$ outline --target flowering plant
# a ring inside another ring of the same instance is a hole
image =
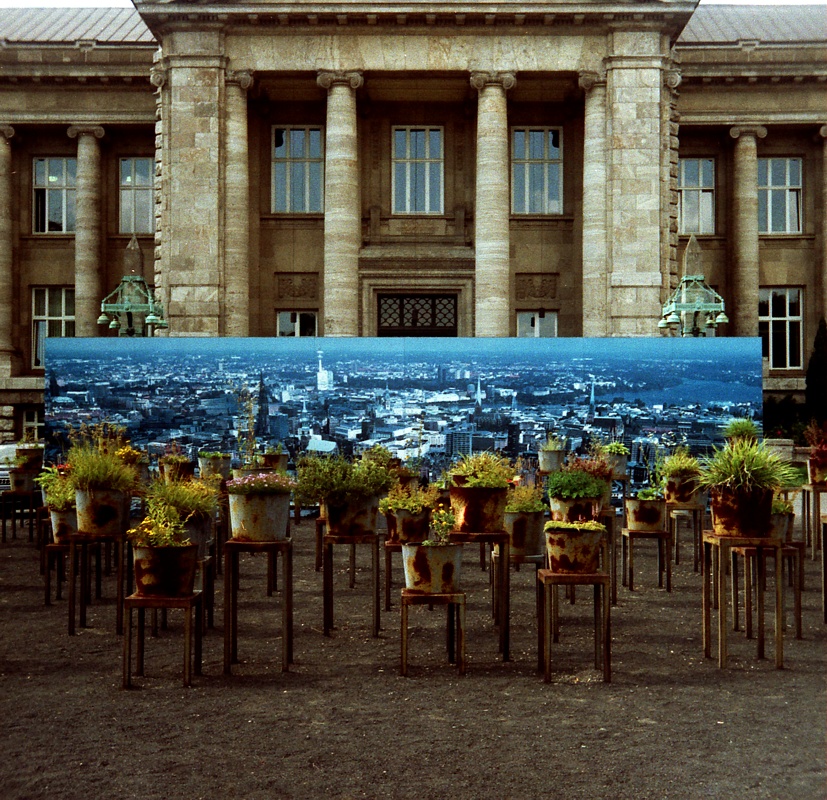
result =
[[[289,494],[297,485],[295,480],[285,473],[274,471],[275,472],[253,474],[240,478],[229,480],[227,484],[227,493],[244,495],[251,494]]]
[[[440,507],[432,511],[430,525],[430,537],[422,544],[431,546],[449,544],[449,533],[454,529],[455,523],[455,516],[449,508],[444,507]]]

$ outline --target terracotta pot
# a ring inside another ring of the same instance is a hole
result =
[[[455,529],[464,532],[496,532],[504,530],[504,517],[508,496],[508,488],[494,488],[459,486],[451,486],[450,491],[450,497],[452,510],[456,518]]]
[[[428,538],[430,522],[431,509],[427,508],[417,513],[403,509],[399,509],[395,512],[386,514],[388,534],[386,541],[393,543],[416,543],[421,542]]]
[[[136,593],[143,596],[162,596],[175,597],[191,595],[193,591],[197,562],[197,544],[182,546],[158,547],[133,547],[133,558]]]
[[[459,591],[462,554],[462,544],[436,545],[411,544],[402,544],[402,551],[406,588],[413,591],[432,594],[437,593],[454,593]]]
[[[200,476],[203,478],[215,475],[219,475],[222,479],[227,480],[231,474],[231,456],[227,455],[216,458],[207,458],[199,456],[198,460]]]
[[[249,541],[279,541],[287,538],[287,527],[289,515],[290,497],[289,493],[275,494],[229,494],[230,523],[233,539]]]
[[[808,473],[809,483],[814,485],[827,483],[827,466],[811,458],[808,461]]]
[[[565,459],[565,452],[561,450],[552,451],[550,450],[540,450],[538,453],[538,467],[541,472],[555,472],[560,470]]]
[[[704,497],[705,493],[699,489],[695,480],[691,478],[667,478],[664,492],[665,500],[671,505],[696,505],[704,503]]]
[[[125,513],[128,508],[131,499],[129,493],[113,490],[98,489],[89,491],[76,490],[76,503],[78,532],[91,534],[112,536],[117,535],[124,531],[127,520]]]
[[[574,500],[567,500],[559,498],[549,498],[552,520],[571,522],[591,521],[599,518],[603,505],[603,497],[599,498],[582,498]]]
[[[510,537],[510,551],[511,555],[528,556],[542,555],[544,545],[544,511],[534,512],[505,512],[504,525]]]
[[[328,532],[333,535],[343,536],[368,534],[376,532],[379,498],[375,496],[359,499],[344,505],[338,505],[326,504],[326,515]]]
[[[719,535],[750,537],[765,537],[770,535],[772,525],[770,520],[773,494],[772,490],[734,491],[712,489],[710,494],[713,528],[714,532]]]
[[[605,526],[597,529],[581,528],[555,528],[555,521],[546,523],[545,530],[550,567],[553,572],[568,573],[595,573],[598,569],[600,555],[606,535]]]
[[[60,511],[50,510],[50,516],[51,520],[53,541],[59,544],[68,543],[68,536],[77,532],[77,513],[75,509],[69,509]]]
[[[666,530],[666,501],[662,499],[655,499],[643,500],[635,498],[626,498],[625,503],[627,523],[626,527],[633,531],[654,532]]]

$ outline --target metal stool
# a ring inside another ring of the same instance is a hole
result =
[[[464,675],[466,671],[465,628],[466,598],[465,592],[441,594],[423,593],[401,589],[401,653],[400,674],[406,677],[408,669],[408,619],[409,607],[415,605],[447,605],[447,649],[449,663],[457,663],[459,674]]]
[[[663,573],[666,572],[666,591],[671,593],[671,534],[669,530],[653,531],[639,531],[623,527],[621,531],[622,551],[622,582],[624,586],[628,584],[629,591],[634,591],[634,539],[657,539],[658,545],[658,587],[663,589]]]

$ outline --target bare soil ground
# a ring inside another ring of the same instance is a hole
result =
[[[142,798],[389,798],[426,800],[563,796],[570,798],[825,798],[826,783],[825,625],[821,623],[820,564],[807,559],[803,640],[795,640],[789,612],[784,670],[776,670],[771,659],[757,661],[755,642],[731,632],[729,670],[703,658],[701,638],[701,579],[687,556],[675,570],[672,594],[657,588],[653,545],[638,548],[636,592],[620,587],[618,605],[613,608],[613,681],[605,685],[592,664],[591,604],[584,589],[574,606],[564,604],[561,640],[553,649],[553,683],[544,684],[536,669],[533,567],[512,574],[512,661],[502,663],[490,614],[488,578],[479,568],[477,547],[467,547],[462,579],[468,595],[468,674],[462,678],[445,660],[444,610],[413,609],[409,678],[399,676],[399,606],[383,614],[380,638],[370,636],[369,551],[360,547],[356,589],[348,589],[346,548],[336,548],[336,630],[331,638],[322,637],[321,574],[314,571],[312,525],[305,522],[295,530],[295,664],[289,673],[280,672],[280,600],[265,597],[265,559],[243,555],[238,665],[232,677],[223,677],[222,595],[218,584],[215,627],[205,636],[203,673],[189,690],[181,686],[182,622],[174,613],[158,639],[147,638],[146,675],[131,692],[121,689],[122,640],[114,634],[114,578],[105,579],[103,600],[92,602],[87,627],[68,637],[66,599],[45,607],[35,546],[20,538],[0,546],[0,704],[3,734],[0,789],[1,798]],[[774,652],[770,614],[766,653]],[[400,557],[395,557],[396,587],[401,579]]]

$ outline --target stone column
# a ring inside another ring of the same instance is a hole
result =
[[[364,82],[360,72],[320,72],[317,78],[318,84],[328,91],[326,122],[325,157],[324,273],[323,296],[324,336],[358,336],[360,311],[359,292],[359,254],[361,243],[361,212],[357,136],[356,91]]]
[[[0,125],[0,378],[11,376],[13,347],[12,338],[13,285],[13,203],[12,180],[12,157],[10,141],[14,134],[14,128],[8,125]]]
[[[607,283],[609,272],[607,245],[606,150],[606,80],[596,72],[580,72],[579,84],[585,93],[583,172],[582,312],[583,337],[604,337],[608,335],[608,287]]]
[[[101,154],[99,141],[105,133],[102,127],[89,125],[73,125],[68,128],[68,137],[77,139],[76,216],[75,243],[75,332],[78,337],[96,336],[98,332],[97,319],[100,313],[100,304],[104,296],[101,272],[102,234],[101,221]]]
[[[511,285],[509,225],[510,219],[509,142],[506,91],[516,85],[515,76],[511,73],[474,72],[471,76],[471,85],[479,91],[477,116],[475,198],[475,336],[508,337],[511,333]]]
[[[819,133],[822,138],[822,182],[821,205],[822,212],[821,217],[821,262],[822,266],[820,271],[821,287],[821,308],[816,318],[827,317],[827,124],[820,128]]]
[[[764,126],[738,126],[730,129],[730,136],[736,140],[734,151],[733,226],[734,255],[733,260],[734,267],[731,291],[734,330],[735,336],[758,336],[759,274],[759,239],[758,216],[757,161],[757,139],[766,137],[767,132]]]
[[[248,128],[247,111],[247,91],[252,84],[252,74],[248,71],[227,72],[226,91],[226,199],[224,207],[225,215],[225,260],[224,305],[225,333],[229,336],[245,337],[249,335],[249,272],[250,236]]]

